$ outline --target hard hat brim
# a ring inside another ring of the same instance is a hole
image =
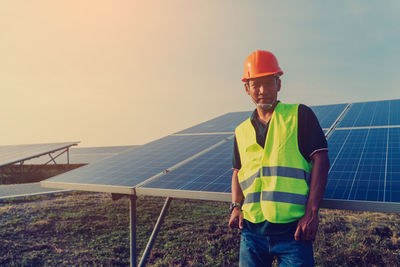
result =
[[[276,73],[278,77],[284,74],[283,73],[282,71],[277,71],[279,72],[273,72],[261,73],[254,75],[251,77],[244,77],[242,78],[242,82],[245,82],[250,79],[257,78],[265,76],[276,75]]]

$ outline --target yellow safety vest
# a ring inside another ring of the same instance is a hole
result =
[[[304,158],[299,150],[298,141],[298,104],[283,104],[279,102],[276,107],[270,120],[264,149],[257,143],[255,130],[249,118],[236,128],[235,133],[241,161],[241,168],[238,173],[239,182],[244,195],[244,200],[242,208],[245,219],[253,223],[258,223],[266,220],[273,223],[287,223],[295,221],[302,217],[304,214],[308,196],[312,165]]]

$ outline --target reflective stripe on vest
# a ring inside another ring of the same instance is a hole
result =
[[[307,172],[304,170],[295,168],[278,166],[273,166],[275,167],[262,167],[262,170],[263,176],[280,176],[293,178],[300,179],[305,179],[308,185],[310,184],[311,174]],[[247,179],[246,180],[241,182],[240,185],[242,190],[245,190],[254,183],[255,179],[260,177],[261,175],[260,170],[258,170],[258,172],[252,175]]]
[[[267,201],[275,201],[300,205],[306,205],[307,200],[307,196],[305,195],[273,191],[264,191],[260,192],[252,193],[247,194],[244,204],[247,203],[254,203],[262,201],[260,200]]]
[[[307,202],[312,165],[304,159],[299,150],[297,137],[298,117],[298,105],[291,105],[278,103],[271,118],[267,134],[264,149],[257,143],[255,130],[249,118],[235,129],[235,133],[242,165],[238,174],[239,182],[245,198],[242,209],[244,214],[244,218],[254,223],[258,223],[267,220],[273,223],[285,223],[297,220],[304,215],[305,206]]]

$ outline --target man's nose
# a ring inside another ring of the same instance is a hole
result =
[[[259,88],[259,94],[263,95],[267,93],[269,93],[267,92],[271,89],[269,89],[268,86],[262,84]]]

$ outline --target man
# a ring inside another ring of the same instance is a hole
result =
[[[312,243],[318,230],[318,212],[324,193],[329,167],[327,144],[325,137],[317,119],[311,109],[304,105],[283,104],[277,100],[277,95],[281,88],[280,76],[283,74],[274,55],[267,51],[257,50],[245,60],[243,79],[245,90],[257,107],[252,116],[236,128],[233,158],[232,195],[231,214],[228,226],[241,229],[240,255],[239,266],[271,266],[273,259],[277,256],[280,266],[314,266]]]

